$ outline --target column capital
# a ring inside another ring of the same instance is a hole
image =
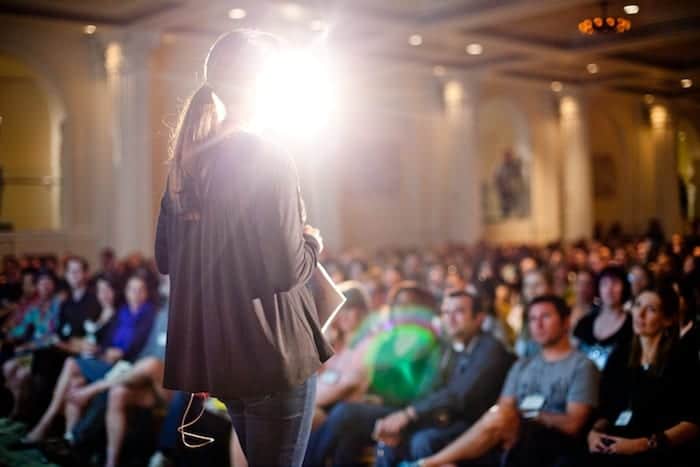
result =
[[[123,74],[140,71],[147,67],[152,52],[160,43],[160,33],[151,31],[121,30],[110,30],[100,35],[99,40],[103,47],[104,51],[104,66],[108,74],[113,74],[118,73]]]

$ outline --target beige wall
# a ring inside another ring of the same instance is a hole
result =
[[[54,200],[60,190],[55,186],[39,186],[39,178],[45,176],[58,177],[52,160],[51,145],[51,125],[47,98],[37,82],[31,70],[11,57],[0,55],[0,115],[3,119],[0,128],[0,164],[9,183],[4,187],[2,205],[2,220],[13,224],[14,228],[18,230],[58,229],[58,214]],[[18,184],[18,178],[24,178],[27,184]]]
[[[546,242],[558,238],[571,219],[561,193],[576,201],[576,190],[565,191],[560,183],[561,163],[567,156],[611,150],[617,168],[619,188],[610,200],[594,200],[595,219],[607,223],[619,218],[627,230],[640,231],[650,216],[662,217],[669,228],[678,228],[678,217],[673,208],[673,158],[672,128],[677,114],[697,123],[698,109],[669,104],[670,124],[664,131],[653,131],[641,110],[641,97],[577,90],[586,144],[573,153],[562,136],[557,98],[545,83],[509,80],[491,76],[451,75],[464,85],[464,101],[459,112],[446,112],[442,96],[442,82],[431,75],[429,70],[395,62],[368,62],[364,57],[342,70],[341,109],[336,124],[313,145],[288,147],[298,161],[311,221],[324,230],[330,250],[359,244],[364,246],[436,244],[447,241],[473,241],[483,236],[489,240]],[[99,29],[96,37],[86,37],[77,24],[7,19],[0,31],[0,52],[18,58],[38,77],[37,86],[47,98],[51,150],[58,154],[58,171],[62,177],[59,231],[24,237],[16,243],[25,251],[53,246],[56,251],[72,250],[94,258],[99,247],[120,241],[121,255],[131,247],[123,242],[133,238],[149,254],[153,229],[165,178],[170,135],[184,101],[196,89],[205,52],[213,37],[180,37],[173,43],[153,41],[154,34]],[[514,113],[501,116],[504,126],[516,119],[521,130],[514,143],[531,157],[532,216],[526,220],[484,225],[478,187],[487,160],[509,143],[492,130],[480,136],[480,125],[498,129],[500,113],[487,111],[496,102],[505,102]],[[121,85],[105,72],[104,48],[112,39],[124,43],[126,54],[142,52],[151,58],[145,63],[134,59]],[[367,167],[387,172],[386,181],[362,191],[348,189],[355,176]],[[130,175],[151,185],[134,201]],[[138,235],[130,235],[129,220],[138,223]],[[137,94],[129,94],[129,86],[139,86]],[[137,157],[124,166],[122,157]]]

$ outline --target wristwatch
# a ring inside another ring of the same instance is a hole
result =
[[[665,432],[661,431],[653,434],[647,438],[647,445],[650,451],[651,450],[664,448],[669,445],[669,440]]]
[[[650,435],[652,436],[647,437],[647,448],[650,450],[654,450],[658,448],[658,442],[657,435],[655,434]]]

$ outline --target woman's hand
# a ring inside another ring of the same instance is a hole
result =
[[[588,442],[589,450],[594,453],[625,455],[633,455],[642,453],[648,450],[648,442],[646,438],[633,438],[635,439],[611,436],[592,430],[588,436]]]
[[[588,435],[587,439],[589,451],[592,453],[607,453],[609,449],[603,441],[604,438],[611,438],[603,433],[602,433],[595,430],[591,430]]]
[[[609,452],[612,454],[625,455],[632,455],[639,454],[646,451],[648,448],[648,442],[646,438],[637,438],[633,439],[617,437],[608,437],[615,442],[609,446]]]
[[[376,421],[373,435],[374,439],[380,440],[391,446],[393,446],[399,442],[401,432],[411,421],[408,414],[404,409],[393,413],[383,418]]]
[[[106,350],[102,359],[109,363],[115,363],[122,358],[123,354],[124,353],[120,350],[122,349],[115,348],[111,348],[111,347]]]
[[[323,251],[324,246],[323,241],[323,239],[320,233],[320,230],[309,225],[305,225],[303,230],[304,234],[308,235],[312,237],[318,242],[320,249],[319,248],[319,253]]]

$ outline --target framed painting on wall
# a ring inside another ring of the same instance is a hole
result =
[[[597,199],[613,199],[616,195],[617,176],[616,169],[616,165],[613,156],[607,152],[594,153],[592,158],[593,168],[594,197]]]

